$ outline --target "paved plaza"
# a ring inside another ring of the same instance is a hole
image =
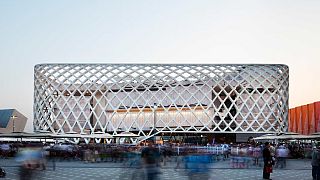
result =
[[[57,179],[94,180],[99,179],[118,180],[125,179],[123,180],[142,179],[144,170],[135,168],[127,168],[123,166],[123,163],[87,163],[80,161],[60,161],[56,163],[56,169],[54,172],[52,162],[48,162],[47,170],[41,171],[37,171],[37,175],[34,179],[50,180]],[[230,161],[220,161],[212,164],[210,168],[210,179],[215,180],[244,179],[249,180],[258,179],[262,179],[262,171],[261,167],[252,167],[244,169],[236,168],[230,168]],[[301,180],[311,180],[311,171],[310,160],[288,160],[286,169],[275,169],[271,176],[272,179],[277,180],[283,180],[287,179],[294,180],[298,179]],[[189,179],[184,168],[175,169],[175,162],[170,162],[163,166],[162,165],[160,177],[163,180],[180,180]],[[0,166],[6,170],[7,174],[6,180],[14,180],[19,179],[19,164],[12,159],[1,159]]]

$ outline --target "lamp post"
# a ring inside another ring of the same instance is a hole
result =
[[[15,119],[18,117],[14,115],[10,116],[10,119],[11,117],[13,124],[12,122],[13,126],[13,131],[11,132],[15,132]]]
[[[156,119],[157,121],[156,116],[156,111],[158,107],[157,103],[154,103],[153,108],[154,113],[153,116],[154,114],[154,119],[153,124],[154,122],[153,127],[153,133],[157,132],[156,131]],[[156,143],[156,139],[154,135],[154,143]]]

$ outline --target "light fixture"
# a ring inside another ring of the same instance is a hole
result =
[[[154,103],[153,106],[154,109],[157,109],[158,108],[158,104],[156,103]]]
[[[13,126],[13,131],[11,132],[15,132],[15,119],[18,117],[16,115],[13,115],[9,117],[11,118],[13,123],[12,122]]]

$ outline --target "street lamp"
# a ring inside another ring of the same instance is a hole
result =
[[[14,115],[10,116],[10,119],[11,117],[13,124],[12,122],[13,126],[13,131],[11,132],[15,132],[15,119],[18,117]]]
[[[158,107],[157,103],[154,103],[153,107],[154,115],[154,119],[153,124],[154,122],[153,127],[153,133],[157,132],[156,131],[156,119],[157,121],[156,116],[156,111]],[[155,136],[154,137],[154,141],[156,141]]]

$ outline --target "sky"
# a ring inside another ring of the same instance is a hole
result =
[[[47,63],[208,63],[229,63],[287,64],[290,69],[289,107],[293,107],[313,102],[320,100],[319,68],[320,64],[320,1],[316,0],[240,0],[163,0],[159,1],[141,0],[78,0],[56,1],[30,0],[26,1],[10,0],[0,0],[0,109],[12,108],[17,109],[28,117],[26,131],[32,131],[33,111],[33,69],[36,64]]]

